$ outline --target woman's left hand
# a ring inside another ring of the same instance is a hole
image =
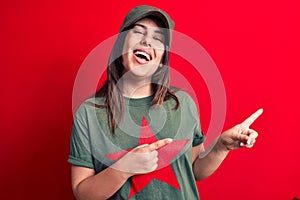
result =
[[[228,150],[233,150],[241,147],[252,148],[258,136],[258,133],[254,130],[249,128],[252,123],[263,113],[263,109],[259,109],[242,123],[237,125],[221,134],[219,138],[219,143],[221,143]]]

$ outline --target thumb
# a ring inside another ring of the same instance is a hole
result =
[[[130,153],[150,153],[151,151],[149,145],[150,144],[144,144],[139,146],[138,146],[130,151],[132,152]]]

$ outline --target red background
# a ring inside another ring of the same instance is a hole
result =
[[[198,183],[201,199],[291,199],[296,196],[300,198],[299,145],[299,87],[299,47],[300,43],[299,6],[295,0],[275,1],[265,1],[255,0],[247,2],[235,0],[223,1],[219,0],[203,1],[190,0],[180,1],[166,1],[146,1],[147,4],[155,5],[167,11],[176,23],[175,30],[182,32],[199,42],[209,53],[217,65],[225,84],[227,99],[227,113],[224,130],[236,124],[260,107],[264,107],[265,113],[252,125],[260,134],[259,139],[253,149],[249,150],[244,149],[231,152],[222,165],[212,176]],[[130,1],[116,0],[107,2],[95,1],[32,1],[2,1],[0,6],[1,46],[1,95],[0,112],[2,132],[0,147],[2,157],[0,167],[1,178],[0,199],[73,199],[70,184],[70,167],[67,162],[72,114],[72,90],[77,71],[87,54],[100,43],[117,32],[125,15],[133,6],[145,3],[145,1],[134,0]],[[201,121],[205,131],[208,127],[211,111],[210,98],[205,85],[196,79],[192,79],[191,83],[199,88],[197,95],[200,100]],[[185,67],[185,62],[175,57],[172,62]],[[191,72],[186,66],[185,73]]]

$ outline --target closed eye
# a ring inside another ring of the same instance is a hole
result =
[[[162,43],[163,43],[163,40],[162,39],[158,37],[154,37],[154,39]]]
[[[144,35],[145,34],[141,31],[137,30],[133,30],[133,33],[140,34]]]

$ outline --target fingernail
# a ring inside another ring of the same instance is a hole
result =
[[[242,141],[240,144],[241,147],[245,146],[245,145]]]
[[[247,143],[249,145],[253,145],[254,144],[254,140],[248,140]]]
[[[262,108],[260,108],[260,112],[263,113],[264,111],[264,109]]]
[[[174,140],[172,138],[168,138],[168,142],[172,142]]]

